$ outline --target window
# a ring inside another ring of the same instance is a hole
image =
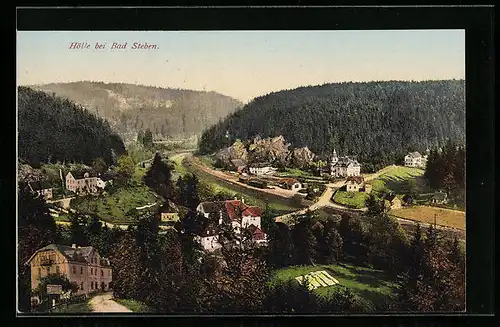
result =
[[[104,273],[102,269],[101,270],[101,276],[104,276]]]
[[[93,275],[93,268],[90,269],[90,274]]]
[[[82,281],[80,284],[80,289],[83,290],[84,290],[84,285]]]
[[[108,270],[108,276],[111,276],[111,270]]]
[[[94,283],[90,282],[90,289],[93,289],[93,284]]]
[[[95,287],[95,289],[98,289],[98,285],[96,280],[94,283]]]
[[[59,274],[60,272],[60,267],[58,266],[56,266],[56,273]]]
[[[73,274],[76,274],[76,266],[72,266],[72,270]]]
[[[51,272],[51,268],[49,267],[47,267],[47,274],[50,274]]]
[[[80,267],[80,274],[83,274],[83,267]]]

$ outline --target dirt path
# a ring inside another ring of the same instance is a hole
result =
[[[94,297],[90,300],[90,304],[92,308],[93,312],[133,312],[124,306],[119,304],[112,300],[112,292],[108,292]]]

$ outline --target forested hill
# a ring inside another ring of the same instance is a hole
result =
[[[124,144],[118,135],[112,131],[108,123],[101,118],[97,117],[69,100],[64,99],[25,87],[20,86],[18,90],[18,134],[19,157],[31,164],[36,166],[42,162],[54,162],[58,161],[91,163],[94,158],[102,157],[109,165],[113,160],[113,156],[117,156],[125,152]]]
[[[243,104],[236,99],[214,92],[208,92],[178,89],[163,88],[121,83],[85,82],[66,83],[38,85],[33,88],[64,97],[84,106],[93,112],[109,121],[112,127],[124,139],[135,139],[138,131],[145,131],[148,127],[155,136],[161,137],[184,138],[196,135],[199,136],[204,129],[214,124],[235,110]]]
[[[441,81],[409,82],[400,81],[326,84],[319,86],[311,86],[277,92],[256,98],[221,122],[204,131],[200,143],[200,152],[211,153],[230,145],[237,139],[245,140],[256,135],[267,137],[282,135],[295,147],[307,146],[317,154],[329,154],[335,149],[342,154],[356,155],[363,161],[378,162],[400,158],[404,152],[411,150],[423,151],[427,148],[443,143],[446,138],[459,142],[465,141],[465,80],[445,80]]]

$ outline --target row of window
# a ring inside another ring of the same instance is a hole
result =
[[[91,267],[90,270],[90,275],[96,275],[96,277],[98,273],[98,269],[96,267],[95,269]],[[73,274],[76,274],[77,272],[76,266],[72,266],[72,270]],[[100,269],[101,276],[104,276],[104,272],[103,269]],[[83,267],[80,267],[80,274],[83,274]],[[108,276],[111,276],[111,270],[108,270]]]
[[[97,281],[91,282],[93,281],[89,282],[89,286],[90,290],[95,290],[99,289]],[[80,284],[80,290],[84,291],[84,284],[82,281]],[[102,282],[102,287],[107,288],[108,288],[109,284]]]

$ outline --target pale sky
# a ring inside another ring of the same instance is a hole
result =
[[[465,30],[408,30],[386,31],[84,31],[17,31],[17,76],[19,85],[25,85],[80,81],[124,82],[137,84],[198,90],[215,91],[246,102],[257,96],[276,91],[304,86],[335,82],[359,81],[465,79]],[[156,44],[159,50],[131,50],[132,42]],[[92,49],[68,49],[71,42],[88,42]],[[112,42],[127,42],[128,48],[124,50],[110,50]],[[106,43],[106,48],[101,50],[94,49],[95,42]]]

